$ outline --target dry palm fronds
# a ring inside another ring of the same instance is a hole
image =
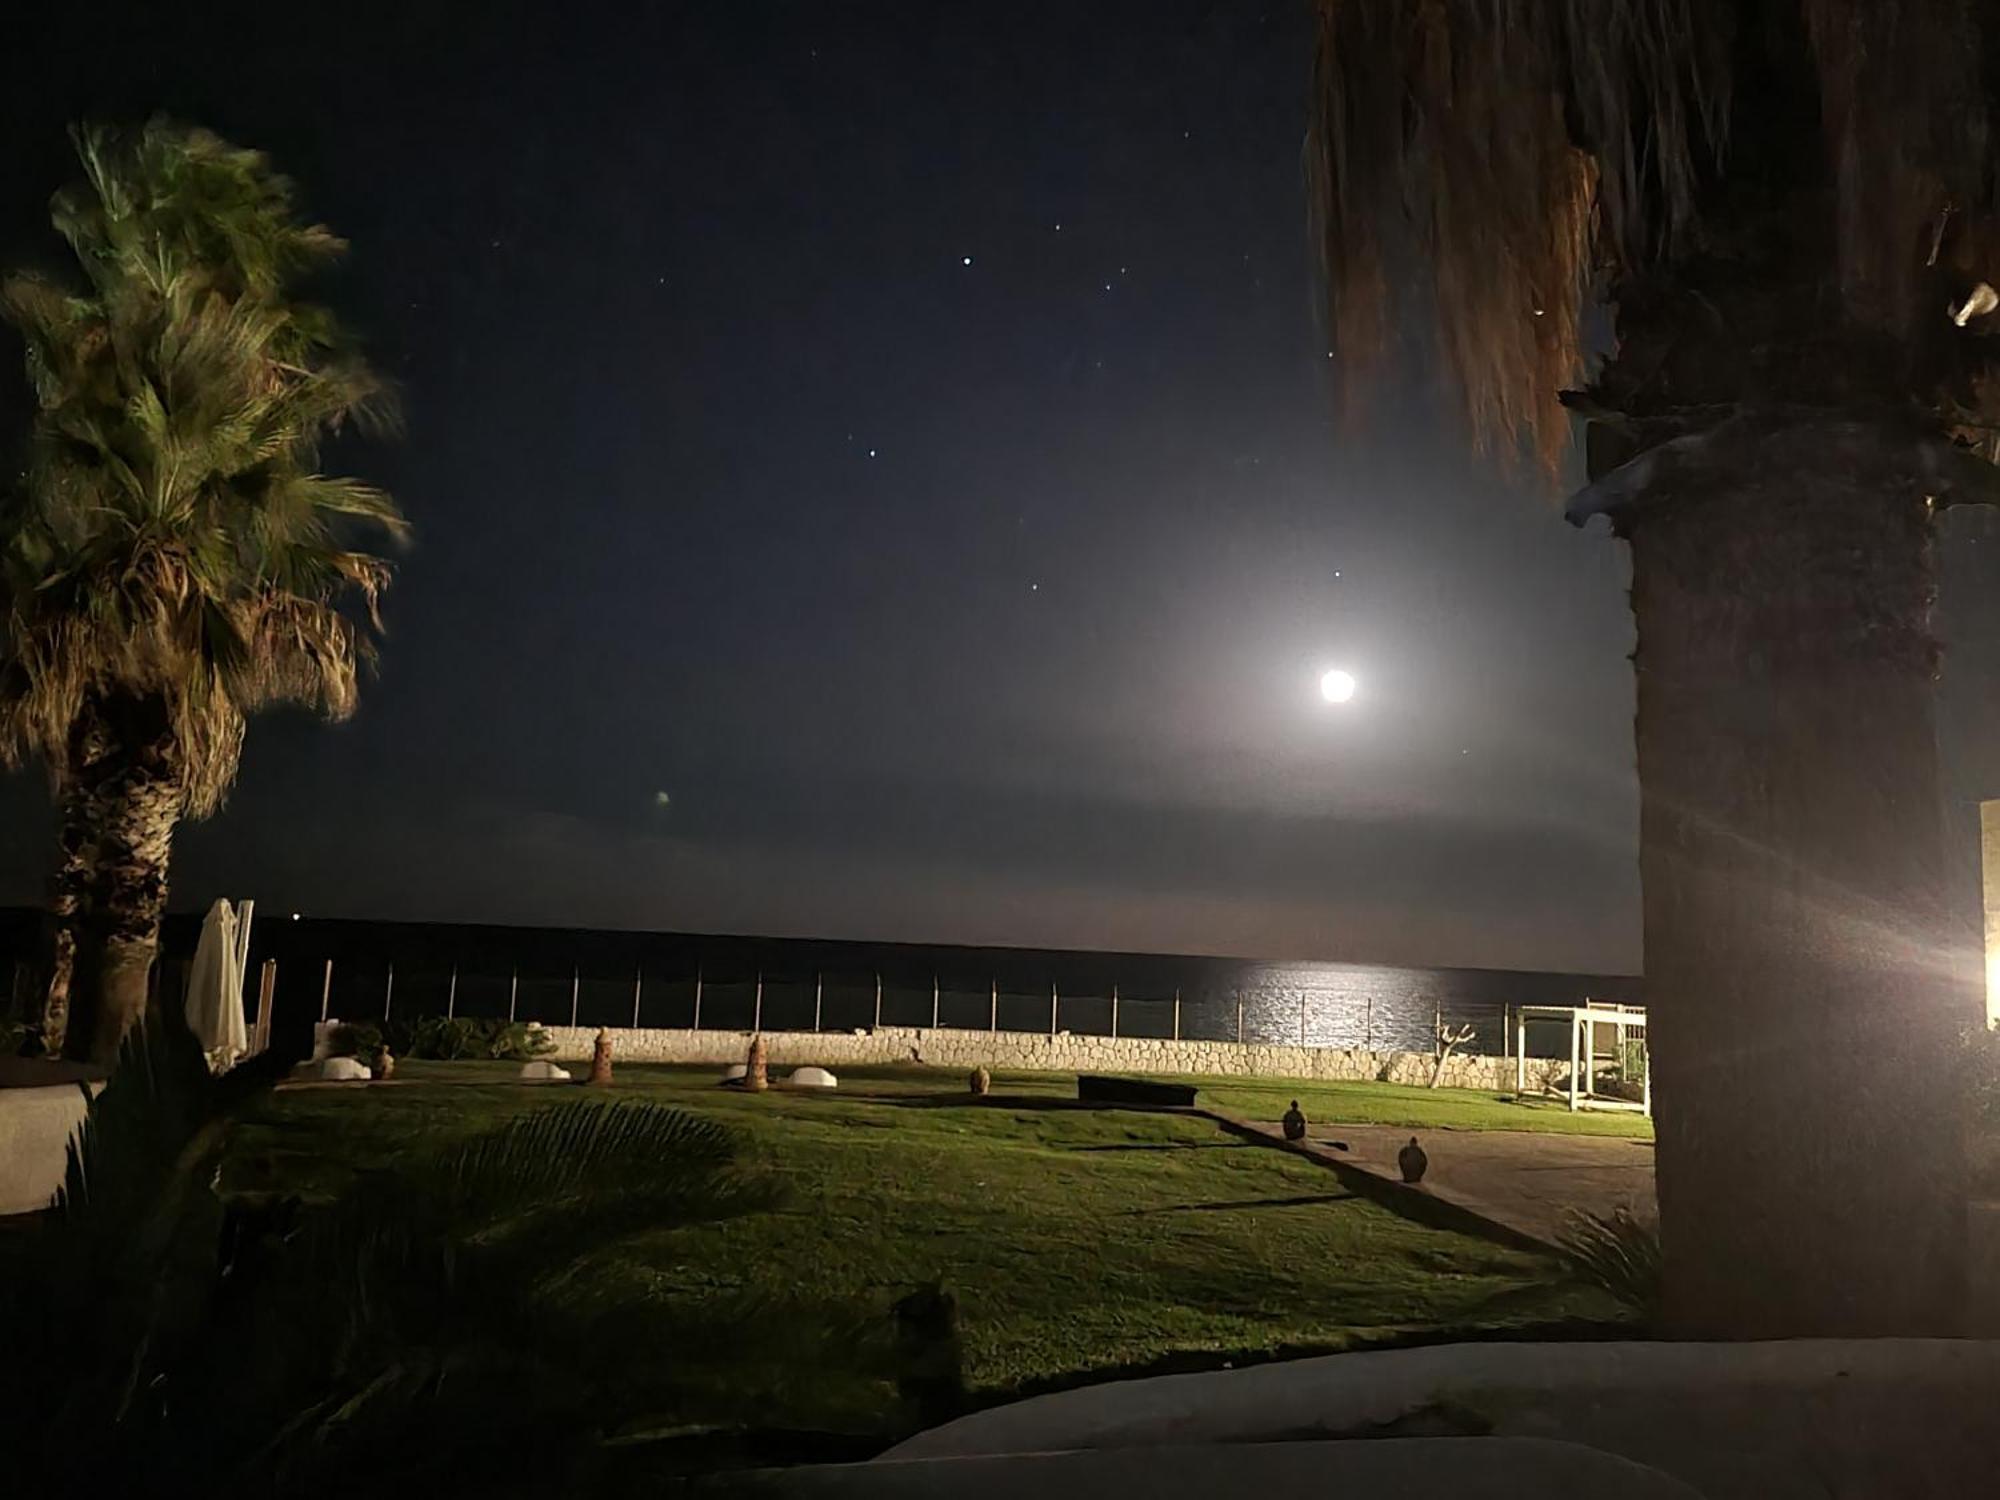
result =
[[[1918,267],[1943,254],[1969,255],[1991,216],[1993,166],[1979,29],[1965,0],[1800,0],[1820,83],[1823,135],[1837,209],[1835,237],[1842,297],[1859,320],[1907,335],[1918,318],[1935,310],[1917,305]]]
[[[1399,307],[1412,301],[1433,327],[1440,359],[1478,442],[1507,456],[1523,438],[1551,470],[1568,446],[1568,424],[1557,393],[1579,373],[1592,294],[1672,269],[1705,246],[1721,214],[1827,211],[1825,235],[1802,223],[1797,283],[1836,282],[1836,314],[1857,328],[1909,340],[1948,288],[1961,297],[1977,280],[2000,282],[2000,242],[1981,24],[1968,0],[1320,0],[1314,124],[1307,154],[1335,343],[1350,369],[1382,356]],[[1733,117],[1734,72],[1745,57],[1759,59],[1760,76],[1817,82],[1825,190],[1748,174],[1731,178],[1730,131],[1782,133],[1799,125],[1789,101],[1753,98]]]

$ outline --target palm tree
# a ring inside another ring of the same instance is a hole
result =
[[[75,995],[66,1051],[108,1063],[145,1004],[177,821],[213,812],[234,780],[248,713],[277,702],[306,704],[337,718],[353,710],[359,668],[369,657],[388,565],[349,542],[356,523],[401,535],[405,523],[389,496],[365,483],[319,473],[320,443],[350,422],[378,425],[391,415],[387,392],[324,309],[297,299],[296,286],[340,256],[343,242],[296,216],[292,186],[261,157],[205,133],[156,120],[128,136],[90,127],[75,134],[84,180],[54,197],[51,216],[82,271],[74,287],[24,272],[0,284],[0,314],[21,334],[37,403],[26,484],[11,501],[0,559],[0,751],[11,764],[39,754],[62,806],[63,848],[53,888],[52,1001]],[[64,971],[66,943],[74,945],[74,979]]]
[[[1657,1062],[1665,1323],[1682,1333],[1741,1336],[1956,1330],[1963,1302],[1965,1212],[1952,1044],[1978,1007],[1948,922],[1934,734],[1934,508],[1994,496],[2000,381],[1986,280],[2000,283],[2000,219],[1990,105],[2000,71],[2000,33],[1966,0],[1466,0],[1320,0],[1315,123],[1308,154],[1338,345],[1348,368],[1382,354],[1401,311],[1423,312],[1471,429],[1503,462],[1529,450],[1552,478],[1568,451],[1571,413],[1586,417],[1589,484],[1571,503],[1572,520],[1605,512],[1632,550],[1645,969]],[[1600,326],[1615,336],[1584,384],[1586,346]]]

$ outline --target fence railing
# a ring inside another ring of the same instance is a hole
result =
[[[1282,1002],[1255,990],[1185,996],[1181,989],[1132,991],[1117,983],[1066,994],[1054,979],[1040,990],[1015,977],[932,974],[925,980],[841,971],[712,970],[705,964],[651,971],[640,961],[627,973],[608,972],[601,964],[469,964],[369,956],[307,957],[264,958],[246,984],[246,1013],[254,1035],[266,1041],[274,1029],[304,1031],[313,1020],[381,1021],[419,1016],[471,1017],[572,1025],[673,1029],[843,1031],[894,1026],[948,1030],[1216,1041],[1408,1052],[1429,1050],[1430,1011],[1409,1002],[1378,1009],[1377,996],[1302,991]],[[1439,1006],[1438,1019],[1475,1020],[1478,1034],[1462,1051],[1495,1051],[1511,1057],[1527,1033],[1520,1013],[1539,1006],[1490,1003],[1474,1009]],[[164,995],[184,994],[188,962],[173,958],[161,964],[157,980]],[[14,1016],[26,1019],[31,1009],[22,994],[26,962],[17,960],[8,976]],[[1554,1036],[1544,1031],[1528,1047],[1529,1055],[1558,1055],[1544,1044]]]

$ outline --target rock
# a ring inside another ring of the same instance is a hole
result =
[[[984,1096],[990,1093],[991,1085],[991,1072],[984,1066],[979,1066],[972,1070],[968,1082],[970,1092],[976,1096]]]
[[[518,1075],[522,1082],[548,1082],[569,1081],[571,1076],[568,1071],[555,1063],[545,1060],[535,1060],[523,1064]]]
[[[612,1044],[608,1028],[600,1027],[594,1041],[591,1065],[587,1080],[588,1085],[605,1086],[612,1082]]]
[[[721,1080],[726,1083],[740,1082],[746,1076],[747,1068],[745,1064],[740,1063],[726,1066]]]
[[[821,1088],[832,1089],[838,1086],[837,1077],[827,1069],[816,1066],[806,1066],[794,1070],[787,1080],[788,1086],[800,1088]]]
[[[765,1091],[768,1087],[768,1066],[766,1045],[760,1032],[752,1036],[748,1050],[745,1072],[742,1079],[743,1087],[751,1091]]]
[[[318,1063],[318,1074],[321,1079],[332,1081],[368,1081],[374,1076],[368,1067],[353,1057],[327,1057]]]

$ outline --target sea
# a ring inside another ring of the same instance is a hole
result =
[[[251,976],[274,962],[273,1036],[306,1034],[322,1014],[358,1022],[446,1013],[582,1025],[843,1030],[888,1025],[1209,1039],[1428,1051],[1437,1019],[1475,1030],[1465,1050],[1501,1052],[1505,1017],[1514,1007],[1600,1001],[1643,1003],[1643,983],[1637,976],[762,937],[734,935],[383,922],[263,915],[252,924]],[[0,974],[13,965],[15,1009],[23,1008],[37,927],[34,912],[0,910]],[[170,916],[163,938],[162,984],[177,987],[198,938],[199,918]]]

